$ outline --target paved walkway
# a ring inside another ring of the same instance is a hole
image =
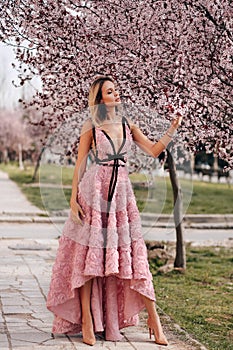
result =
[[[82,343],[81,335],[69,337],[65,336],[57,336],[53,339],[50,333],[52,325],[53,316],[46,308],[46,298],[48,290],[52,266],[55,257],[58,241],[54,239],[50,240],[34,240],[30,239],[18,240],[5,240],[0,241],[0,254],[1,258],[0,273],[0,301],[1,311],[0,322],[1,326],[0,331],[0,350],[23,349],[24,350],[41,349],[70,349],[91,348]],[[144,313],[142,313],[139,327],[130,327],[123,330],[124,338],[123,342],[110,342],[99,339],[94,347],[97,349],[134,349],[153,350],[165,348],[155,344],[148,336],[148,332],[145,326]],[[170,330],[170,326],[165,326],[165,332],[169,341],[169,346],[165,349],[172,350],[182,350],[201,349],[193,345],[189,345],[191,341],[183,342]]]
[[[17,237],[8,237],[0,233],[0,350],[35,350],[46,349],[59,350],[64,349],[69,350],[90,348],[90,346],[83,344],[81,335],[73,336],[57,336],[53,339],[50,333],[52,324],[53,316],[46,308],[46,298],[50,281],[51,271],[58,245],[57,239],[52,238],[35,238],[34,234],[39,224],[31,225],[32,231],[27,236],[16,234]],[[149,339],[147,330],[145,326],[145,313],[140,314],[140,324],[136,327],[130,327],[123,330],[124,340],[121,342],[107,342],[102,339],[98,339],[94,347],[96,349],[123,349],[127,350],[131,349],[138,350],[162,349],[166,347],[156,345],[153,341]],[[39,211],[36,207],[31,206],[15,185],[0,172],[0,210],[15,211],[19,210],[24,212]],[[179,336],[180,331],[178,325],[174,328],[167,316],[162,316],[165,332],[169,341],[169,346],[165,349],[172,350],[183,350],[206,349],[191,339],[188,335],[184,333]],[[18,230],[19,224],[14,224],[14,230]],[[0,227],[4,227],[4,223],[0,223]]]
[[[39,213],[42,211],[30,203],[29,203],[25,196],[14,182],[10,180],[7,173],[0,171],[0,197],[1,195],[0,202],[0,213],[7,212],[13,212],[15,213],[20,212],[35,213]]]

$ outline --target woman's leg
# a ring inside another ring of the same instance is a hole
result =
[[[155,338],[155,342],[162,345],[166,345],[169,343],[168,342],[163,332],[163,331],[159,316],[156,310],[155,303],[154,301],[148,298],[143,295],[141,295],[146,307],[148,314],[149,318],[148,319],[148,327],[153,330],[153,331]]]
[[[94,345],[96,341],[93,328],[93,324],[92,319],[90,302],[91,294],[92,280],[90,280],[84,284],[79,290],[81,302],[82,314],[82,324],[83,342],[89,345]]]

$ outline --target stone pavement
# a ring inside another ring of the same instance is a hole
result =
[[[14,350],[51,349],[55,350],[62,349],[86,349],[91,348],[87,345],[83,344],[81,335],[73,336],[57,336],[53,339],[50,332],[52,325],[53,316],[46,308],[46,298],[48,290],[52,266],[58,245],[58,241],[54,239],[39,239],[35,240],[31,239],[1,239],[0,246],[0,305],[1,309],[0,322],[0,350]],[[122,342],[109,342],[99,338],[93,348],[100,349],[117,349],[151,350],[161,349],[166,347],[156,345],[153,340],[149,340],[148,331],[145,326],[145,313],[143,312],[140,318],[140,322],[139,326],[126,328],[123,330],[124,338]],[[183,332],[182,336],[186,341],[182,341],[176,330],[176,336],[163,315],[162,320],[169,343],[168,350],[180,350],[205,349],[201,345],[194,342],[188,335]]]

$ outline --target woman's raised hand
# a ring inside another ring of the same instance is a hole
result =
[[[183,103],[181,100],[178,104],[178,106],[170,103],[167,107],[168,110],[170,115],[173,116],[173,119],[171,123],[171,127],[175,129],[178,129],[182,122],[183,116],[185,113],[187,108]]]
[[[171,124],[173,128],[174,127],[176,129],[180,126],[183,118],[181,114],[178,112],[177,113],[174,118]]]
[[[85,216],[85,215],[81,207],[77,201],[73,198],[71,198],[70,203],[71,212],[71,216],[73,220],[74,221],[80,224],[84,224],[83,223],[82,221]]]

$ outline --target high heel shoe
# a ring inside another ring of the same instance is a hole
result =
[[[168,344],[168,342],[162,330],[160,332],[160,336],[156,336],[155,328],[153,324],[152,325],[152,321],[148,318],[147,323],[149,330],[149,335],[151,340],[152,336],[152,332],[154,334],[155,342],[156,344],[161,345],[167,346]]]
[[[96,342],[95,334],[94,334],[92,322],[90,323],[84,323],[83,321],[82,326],[82,331],[83,339],[83,343],[93,346]]]

